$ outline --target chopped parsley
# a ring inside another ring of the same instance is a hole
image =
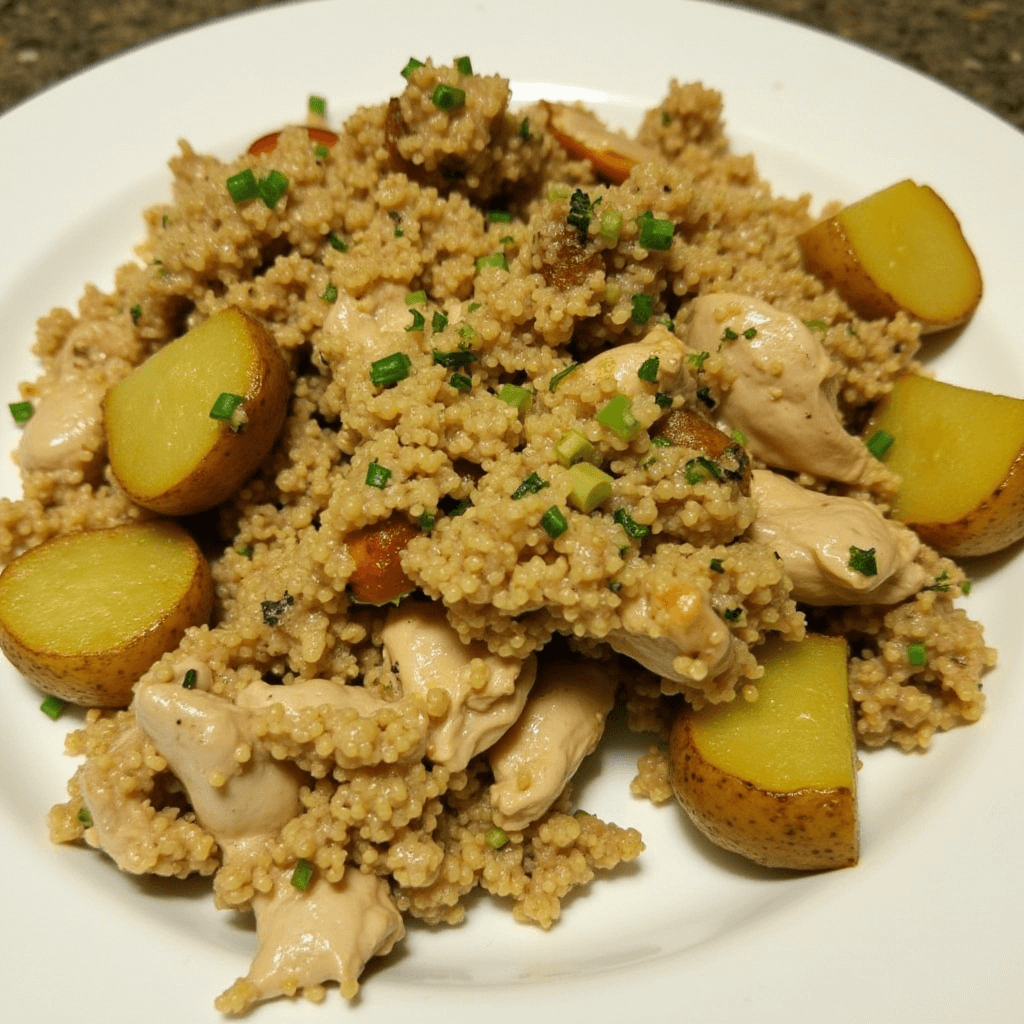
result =
[[[544,480],[535,472],[528,475],[518,486],[513,492],[511,496],[512,500],[518,500],[530,494],[535,494],[549,486],[548,482]]]
[[[294,604],[294,598],[286,590],[280,600],[265,600],[261,602],[261,611],[263,622],[269,626],[275,626],[279,624],[289,608]]]
[[[863,549],[850,545],[848,566],[851,570],[867,577],[877,576],[877,566],[874,548]]]

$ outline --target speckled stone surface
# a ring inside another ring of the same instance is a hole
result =
[[[741,5],[773,13],[860,43],[918,69],[960,91],[1024,131],[1024,0],[750,0]],[[0,0],[0,113],[40,89],[102,59],[174,31],[237,12],[267,6],[279,0]]]

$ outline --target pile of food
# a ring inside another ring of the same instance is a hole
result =
[[[94,845],[130,873],[210,875],[218,907],[254,911],[259,947],[249,971],[216,1001],[229,1014],[282,994],[322,998],[330,981],[351,998],[365,964],[403,938],[405,919],[457,924],[474,889],[490,892],[521,920],[551,927],[568,892],[642,853],[640,833],[577,808],[570,781],[615,712],[651,741],[632,786],[637,796],[680,803],[714,841],[767,865],[816,869],[857,862],[856,744],[925,749],[936,733],[982,715],[981,678],[996,656],[957,601],[969,584],[953,556],[993,551],[1022,536],[1024,403],[927,380],[916,360],[922,333],[968,318],[981,296],[981,276],[953,215],[930,189],[907,182],[817,221],[806,198],[780,199],[726,139],[718,93],[674,82],[629,139],[580,107],[541,103],[512,110],[508,83],[459,59],[449,66],[410,60],[399,95],[329,128],[323,101],[312,97],[306,123],[272,132],[229,163],[180,145],[169,202],[146,211],[147,235],[108,293],[87,287],[76,312],[58,308],[40,320],[35,348],[44,370],[11,407],[25,428],[17,453],[24,495],[0,504],[0,643],[13,664],[52,697],[91,708],[66,748],[82,760],[49,824],[54,841]],[[895,219],[934,261],[890,260],[883,226]],[[980,433],[1010,418],[1002,448],[967,451],[961,423]],[[954,495],[935,472],[935,451],[965,463]]]

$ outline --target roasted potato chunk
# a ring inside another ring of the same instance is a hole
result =
[[[228,307],[163,348],[109,390],[103,405],[110,466],[118,482],[136,503],[161,514],[175,516],[192,514],[216,506],[232,494],[250,477],[270,451],[283,425],[290,393],[288,367],[272,338],[260,323],[236,307]]]
[[[847,679],[847,645],[841,638],[810,635],[801,641],[766,645],[759,659],[765,670],[753,703],[739,697],[731,703],[684,710],[673,723],[669,749],[671,782],[677,797],[696,827],[714,843],[766,867],[811,870],[838,868],[856,864],[859,854],[855,767],[855,743]]]
[[[978,264],[955,215],[933,189],[906,179],[850,205],[797,237],[808,269],[837,290],[861,316],[871,319],[891,316],[902,309],[920,321],[924,332],[938,331],[964,322],[982,299],[982,278]]]
[[[105,529],[67,534],[41,544],[12,561],[0,575],[0,647],[18,671],[46,693],[83,706],[116,708],[128,706],[135,681],[163,654],[177,645],[187,628],[208,622],[213,605],[213,587],[207,562],[189,532],[169,521],[150,521]]]
[[[865,435],[870,447],[877,446],[885,463],[902,478],[893,511],[894,516],[911,526],[926,543],[947,555],[959,557],[992,553],[1024,538],[1024,400],[957,386],[910,374],[897,380],[869,423]]]

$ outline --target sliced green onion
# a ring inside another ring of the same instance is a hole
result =
[[[927,663],[927,653],[924,643],[913,643],[907,646],[907,658],[910,665],[916,667],[924,667]]]
[[[371,363],[370,372],[370,377],[373,384],[380,387],[388,387],[408,377],[411,365],[411,358],[403,352],[396,352]]]
[[[722,559],[718,558],[712,558],[710,561],[710,570],[720,574],[725,572]]]
[[[743,446],[747,444],[747,437],[742,431],[737,428],[731,431],[730,435],[730,439],[737,444]]]
[[[578,369],[583,364],[573,363],[557,372],[550,378],[548,385],[549,392],[554,392],[558,385],[567,377]]]
[[[459,373],[453,373],[448,382],[450,386],[460,391],[469,391],[472,387],[472,378],[466,375]]]
[[[28,401],[20,401],[9,404],[9,409],[12,417],[15,423],[20,425],[26,423],[32,416],[34,412],[34,408],[32,403]]]
[[[469,56],[464,56],[455,59],[454,64],[460,75],[469,76],[473,74],[471,60]]]
[[[209,418],[228,423],[237,431],[236,412],[245,400],[244,396],[231,393],[225,392],[218,395],[209,412]]]
[[[432,530],[436,523],[436,512],[424,512],[418,517],[417,522],[421,529],[428,533]]]
[[[432,352],[434,363],[450,369],[466,366],[476,358],[476,353],[466,350],[460,350],[445,352],[434,350]]]
[[[496,267],[507,271],[509,269],[507,259],[504,253],[494,253],[477,258],[475,262],[475,266],[478,271],[488,267]]]
[[[568,530],[568,523],[560,509],[556,506],[551,506],[545,512],[541,518],[540,524],[547,533],[552,539],[556,538]]]
[[[638,238],[639,244],[649,250],[664,251],[670,248],[674,230],[674,226],[671,220],[654,218],[652,211],[647,211],[637,219],[640,228]]]
[[[405,297],[405,303],[410,306],[426,304],[427,300],[426,292],[423,290],[419,290],[413,292],[407,293]]]
[[[877,459],[881,459],[893,444],[895,439],[891,434],[883,430],[878,430],[867,440],[866,445],[870,453]]]
[[[408,79],[416,69],[424,67],[424,63],[415,58],[410,57],[407,63],[400,73]]]
[[[308,890],[312,882],[314,871],[313,865],[306,859],[300,858],[297,862],[290,878],[291,885],[297,889],[304,892]]]
[[[583,434],[575,430],[570,430],[557,441],[554,447],[557,460],[561,465],[567,468],[583,461],[589,461],[594,457],[596,450],[594,446]]]
[[[185,674],[182,683],[182,687],[185,689],[194,689],[197,684],[198,675],[196,669],[188,669]]]
[[[237,204],[256,198],[259,194],[258,184],[254,173],[251,169],[247,168],[227,178],[226,187],[233,201]]]
[[[723,478],[723,472],[718,463],[706,456],[698,456],[689,460],[684,467],[684,477],[689,484],[698,484],[710,478],[720,482]]]
[[[637,376],[640,380],[650,383],[656,383],[660,365],[659,357],[653,356],[645,360],[638,369]]]
[[[504,402],[519,411],[528,412],[532,406],[533,394],[528,388],[512,384],[505,384],[498,393],[497,397]]]
[[[535,494],[549,486],[549,483],[541,478],[538,474],[534,472],[528,475],[517,487],[513,492],[511,496],[512,500],[518,500],[530,494]]]
[[[54,695],[47,695],[40,705],[40,710],[54,721],[60,718],[68,703]]]
[[[453,110],[462,107],[465,103],[466,90],[443,83],[437,83],[431,95],[431,100],[438,109],[445,110]]]
[[[636,438],[643,432],[643,428],[632,412],[629,397],[617,393],[597,414],[596,419],[623,440],[630,441]]]
[[[410,312],[412,316],[412,322],[404,328],[406,332],[424,332],[426,323],[424,315],[418,309],[412,308]]]
[[[874,548],[866,549],[861,549],[855,546],[850,546],[848,566],[851,570],[868,577],[877,575],[877,566]]]
[[[484,839],[487,844],[496,850],[500,849],[509,842],[509,837],[505,830],[497,826],[492,826],[485,834]]]
[[[286,192],[289,185],[288,179],[281,171],[271,170],[267,176],[259,180],[258,185],[259,195],[269,208],[273,209]]]
[[[632,296],[631,319],[633,322],[641,325],[647,323],[653,314],[653,308],[654,302],[653,297],[644,293]]]
[[[340,252],[346,252],[348,248],[347,243],[337,235],[331,232],[328,236],[328,241],[332,248]]]
[[[650,527],[644,524],[640,524],[636,522],[625,508],[619,508],[613,514],[613,520],[623,528],[629,537],[636,539],[640,539],[647,536],[650,532]]]
[[[569,469],[572,482],[572,489],[568,496],[569,503],[582,512],[590,513],[612,495],[612,477],[589,462],[578,462]]]
[[[817,332],[823,332],[828,329],[829,325],[825,320],[818,319],[804,321],[805,326],[810,330]]]
[[[600,236],[606,240],[613,243],[617,242],[621,230],[622,220],[622,213],[616,210],[605,210],[602,214],[600,220]]]
[[[368,467],[365,479],[366,484],[377,489],[384,489],[392,475],[392,471],[373,460]]]
[[[308,102],[308,108],[311,113],[322,116],[326,115],[326,98],[315,95],[310,95]]]
[[[435,310],[432,315],[431,325],[433,333],[442,333],[448,324],[448,315],[439,311]]]

